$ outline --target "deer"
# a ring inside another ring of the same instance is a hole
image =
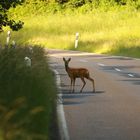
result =
[[[71,58],[69,58],[66,60],[63,56],[64,66],[65,64],[65,69],[69,77],[70,77],[71,83],[70,87],[70,91],[74,93],[75,83],[76,78],[81,78],[81,80],[83,83],[83,85],[80,91],[80,93],[82,93],[84,86],[85,88],[86,83],[85,79],[83,78],[85,78],[91,81],[93,86],[93,92],[95,92],[95,86],[94,79],[91,78],[89,72],[89,70],[85,68],[75,68],[69,67],[69,63],[71,60]]]

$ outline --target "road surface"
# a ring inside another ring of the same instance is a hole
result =
[[[51,67],[59,72],[61,80],[61,86],[66,123],[70,140],[140,140],[140,60],[125,57],[117,56],[110,56],[88,53],[69,51],[49,50],[50,62]],[[69,58],[70,56],[72,59],[69,66],[74,67],[84,67],[89,69],[91,77],[95,79],[96,92],[92,94],[92,85],[90,81],[86,80],[87,83],[83,91],[83,93],[79,93],[82,83],[79,78],[76,80],[75,93],[73,94],[69,92],[70,86],[70,80],[65,70],[64,66],[63,57]]]

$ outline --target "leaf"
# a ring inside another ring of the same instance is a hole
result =
[[[45,110],[43,106],[39,106],[34,108],[30,111],[31,116],[32,115],[35,115],[36,114],[44,111]]]

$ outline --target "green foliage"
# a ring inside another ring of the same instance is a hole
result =
[[[31,139],[48,140],[53,137],[50,137],[53,130],[51,129],[52,125],[52,118],[54,123],[56,118],[52,117],[55,111],[56,94],[57,90],[54,81],[54,77],[48,66],[48,59],[45,55],[44,49],[40,47],[36,46],[32,47],[34,51],[30,51],[31,46],[21,47],[17,46],[16,48],[4,48],[0,50],[0,71],[1,69],[0,78],[0,122],[1,120],[0,131],[2,132],[3,140],[14,140],[18,139],[23,140]],[[25,55],[26,56],[30,57],[32,61],[32,67],[27,67],[24,60]]]
[[[12,0],[8,1],[10,0],[6,0],[4,1],[0,1],[0,33],[2,30],[4,25],[5,26],[9,26],[12,30],[16,31],[22,28],[23,24],[24,23],[20,21],[16,22],[15,20],[12,19],[9,19],[8,15],[7,14],[8,10],[12,7],[15,8],[15,7],[23,2],[23,0]]]
[[[66,5],[66,8],[72,7],[75,8],[81,7],[87,5],[87,4],[91,6],[92,4],[93,8],[93,9],[98,8],[104,8],[105,10],[108,9],[108,10],[112,7],[120,6],[124,6],[128,5],[131,6],[129,5],[136,7],[136,6],[139,7],[140,3],[139,5],[140,1],[138,0],[93,0],[95,1],[89,0],[55,0],[61,5]],[[89,11],[91,10],[90,8]]]
[[[10,9],[9,14],[10,17],[18,18],[21,17],[25,17],[26,14],[26,16],[37,15],[44,15],[58,13],[62,11],[64,7],[64,6],[56,2],[49,2],[49,3],[45,1],[39,1],[33,2],[35,1],[30,1],[25,3],[21,6],[17,6],[16,8],[12,9]]]
[[[2,8],[5,8],[2,10],[7,10],[11,7],[15,7],[20,4],[22,4],[23,0],[9,0],[11,1],[7,0],[3,0],[5,1],[0,1],[0,4]]]
[[[85,1],[83,0],[72,0],[68,3],[74,7],[79,7],[85,4]]]
[[[140,34],[139,29],[140,31],[140,13],[138,12],[125,9],[114,10],[106,12],[96,8],[96,11],[89,13],[80,14],[82,9],[79,6],[78,13],[73,14],[71,13],[59,14],[55,14],[46,16],[46,15],[27,17],[24,20],[26,24],[24,28],[18,32],[12,32],[12,36],[11,40],[15,40],[20,44],[36,44],[41,45],[45,47],[57,49],[74,49],[75,33],[79,32],[80,36],[79,37],[79,45],[78,49],[80,50],[101,53],[111,53],[111,51],[118,52],[119,46],[123,46],[127,48],[131,51],[135,47],[132,54],[134,57],[138,57],[138,55],[136,56],[137,51],[136,50],[140,47],[139,42]],[[2,41],[5,34],[1,33],[0,40]],[[125,54],[127,55],[128,50]]]
[[[89,13],[93,12],[97,9],[103,11],[108,11],[126,9],[132,11],[139,10],[140,6],[140,1],[138,0],[99,0],[93,0],[95,1],[89,0],[25,0],[24,4],[21,6],[17,6],[16,9],[14,8],[10,10],[9,15],[11,17],[17,18],[20,17],[34,15],[44,15],[60,13],[66,14],[67,13],[71,14],[74,13]]]
[[[54,1],[60,3],[58,4],[63,4],[69,1],[70,0],[56,0]]]

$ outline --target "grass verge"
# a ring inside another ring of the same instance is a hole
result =
[[[52,72],[48,66],[48,59],[43,48],[38,46],[33,46],[33,53],[30,49],[30,46],[23,47],[19,47],[13,48],[5,48],[0,50],[0,109],[0,118],[1,124],[0,129],[1,139],[6,140],[14,140],[18,139],[23,140],[29,139],[46,140],[54,140],[58,139],[57,123],[56,110],[56,97],[57,89],[54,81],[54,76]],[[26,62],[24,60],[25,56],[31,58],[32,64],[30,68],[30,66],[26,66]]]
[[[85,14],[65,14],[41,15],[37,15],[28,17],[22,19],[25,23],[24,28],[18,32],[12,32],[12,39],[16,41],[19,44],[27,44],[40,45],[48,48],[63,49],[79,50],[84,51],[100,53],[129,56],[136,57],[140,57],[140,53],[138,53],[140,49],[140,31],[139,33],[140,28],[139,23],[140,25],[140,13],[135,11],[123,10],[111,11],[105,12],[97,10],[91,13]],[[79,32],[80,36],[79,37],[79,44],[77,49],[74,48],[75,36],[76,32]],[[6,38],[6,33],[2,33],[0,36],[1,43],[6,41],[2,38]]]

